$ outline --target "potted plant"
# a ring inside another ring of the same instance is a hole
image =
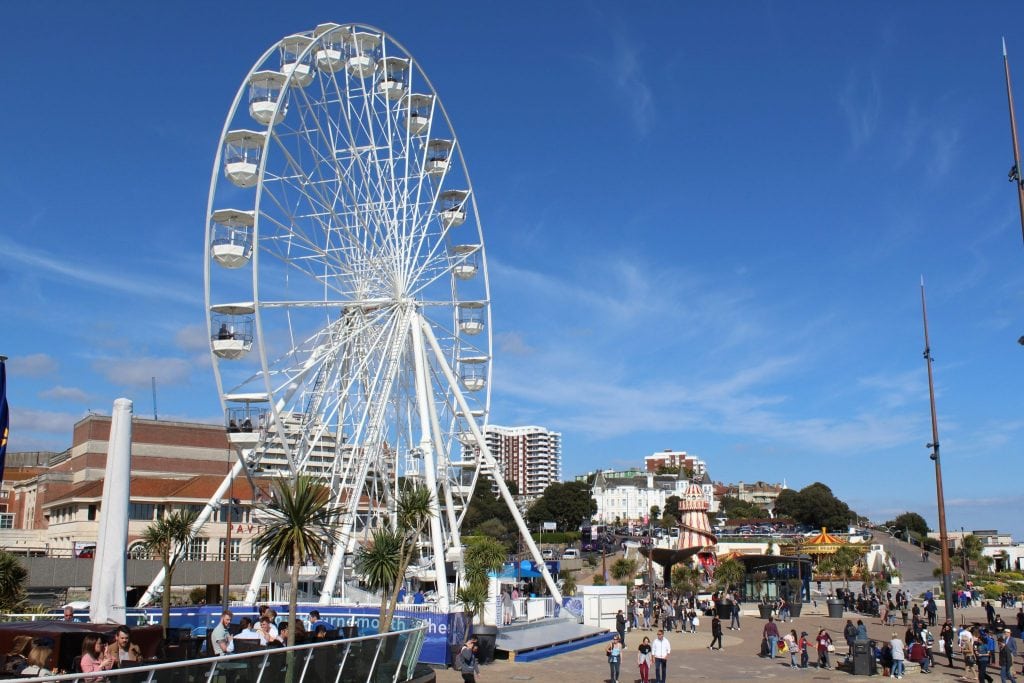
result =
[[[758,607],[761,619],[766,619],[771,616],[774,610],[774,605],[767,600],[767,596],[764,592],[765,583],[768,577],[767,573],[763,571],[759,571],[754,573],[751,577],[756,595],[759,601]]]
[[[787,585],[789,589],[789,597],[788,599],[791,617],[798,617],[801,615],[803,600],[803,583],[800,579],[792,578],[787,581]]]
[[[504,546],[492,538],[484,536],[473,538],[466,549],[464,559],[465,582],[457,593],[457,598],[461,601],[468,616],[466,630],[467,638],[474,617],[479,617],[479,623],[472,628],[473,633],[477,636],[479,645],[479,661],[485,664],[493,661],[494,649],[497,633],[497,626],[484,624],[485,607],[489,597],[489,573],[500,571],[507,553]]]

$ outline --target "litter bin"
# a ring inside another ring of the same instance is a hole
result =
[[[733,603],[731,602],[720,601],[716,606],[718,616],[720,620],[731,620],[731,618]]]
[[[876,674],[876,664],[873,653],[873,648],[870,640],[858,640],[854,642],[853,655],[853,674],[869,676]]]
[[[493,662],[495,657],[495,649],[497,632],[498,630],[496,626],[488,625],[474,625],[473,630],[473,635],[477,636],[478,642],[478,646],[477,659],[480,664],[488,664]]]
[[[339,630],[340,630],[342,638],[349,639],[358,637],[358,626],[353,624],[354,625],[347,625],[341,626]]]
[[[836,599],[831,599],[827,600],[828,614],[829,618],[842,618],[844,613],[844,602]]]

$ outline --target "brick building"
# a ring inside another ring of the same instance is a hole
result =
[[[538,426],[506,427],[490,425],[483,431],[489,449],[499,464],[505,482],[515,482],[521,497],[534,498],[541,496],[548,485],[561,481],[561,434]]]

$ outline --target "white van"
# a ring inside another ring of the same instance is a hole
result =
[[[580,557],[580,551],[575,548],[567,548],[563,553],[561,558],[562,560],[579,559]]]

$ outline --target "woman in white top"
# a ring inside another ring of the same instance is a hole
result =
[[[48,638],[37,638],[33,643],[32,647],[27,657],[28,665],[21,673],[21,676],[42,676],[53,675],[54,672],[47,668],[49,660],[53,650],[53,641]]]

